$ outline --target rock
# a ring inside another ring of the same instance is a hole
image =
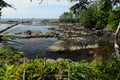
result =
[[[102,30],[97,30],[96,33],[97,36],[103,36],[104,34]]]
[[[20,62],[25,63],[29,62],[30,60],[26,57],[22,58],[20,58]]]
[[[32,31],[30,30],[28,30],[24,33],[27,35],[31,35],[32,33]]]
[[[88,34],[84,31],[81,31],[81,35],[86,35]]]
[[[49,63],[53,62],[52,63],[57,61],[54,59],[47,59],[46,62],[51,62]]]
[[[64,41],[59,41],[54,44],[47,49],[48,51],[53,52],[68,52],[82,50],[83,49],[96,48],[98,47],[98,43],[97,45],[95,42],[92,44],[89,43],[87,39],[86,41],[85,38],[83,42],[83,40],[74,40],[68,41],[70,40]]]
[[[55,30],[55,28],[53,27],[47,29],[51,30]]]
[[[82,49],[82,47],[81,46],[77,46],[73,45],[74,46],[70,46],[69,49],[71,51],[76,51]]]
[[[86,48],[98,48],[99,46],[97,42],[96,44],[92,45],[87,45]]]
[[[60,41],[56,42],[46,50],[53,52],[64,51],[65,50],[64,43],[66,41]]]
[[[70,59],[58,58],[56,60],[54,59],[48,59],[50,58],[46,59],[46,62],[54,63],[54,62],[67,61],[73,61]]]
[[[66,60],[62,58],[57,58],[56,61],[58,62]]]

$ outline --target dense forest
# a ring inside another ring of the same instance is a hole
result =
[[[14,36],[7,34],[2,34],[1,32],[0,37],[0,80],[119,80],[120,78],[120,60],[116,58],[115,54],[113,52],[112,57],[112,58],[108,60],[99,61],[97,58],[93,59],[93,61],[89,62],[90,61],[83,60],[76,62],[72,61],[68,59],[64,60],[47,61],[47,59],[34,59],[30,60],[25,57],[24,56],[24,52],[20,51],[16,51],[18,50],[12,47],[14,46],[9,46],[9,41],[13,40],[14,38]],[[60,16],[60,20],[61,22],[70,23],[79,23],[83,26],[91,29],[93,28],[98,29],[111,28],[116,29],[120,20],[120,1],[118,0],[77,0],[79,1],[73,0],[69,0],[72,1],[76,1],[77,3],[71,7],[70,8],[70,12],[65,12]],[[0,0],[0,10],[5,7],[13,7],[4,1],[2,0]],[[99,53],[99,55],[103,56],[102,57],[105,55]],[[107,54],[108,56],[110,55],[108,54]]]

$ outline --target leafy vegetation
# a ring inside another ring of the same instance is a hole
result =
[[[120,17],[119,13],[120,11],[120,7],[119,7],[114,10],[115,11],[110,12],[108,19],[108,26],[113,27],[111,28],[116,29],[118,24],[120,21]]]
[[[83,17],[80,17],[80,21],[81,25],[82,25],[87,28],[94,28],[96,24],[96,19],[97,21],[95,12],[96,10],[96,6],[92,5],[91,4],[87,10],[85,9],[83,9],[81,10],[79,15]]]
[[[73,13],[70,15],[74,15],[74,20],[76,19],[75,23],[76,22],[80,22],[82,26],[89,28],[104,29],[102,28],[110,27],[114,29],[116,29],[117,26],[120,21],[120,15],[119,17],[120,10],[120,6],[118,5],[120,2],[116,0],[91,0],[93,1],[85,0],[80,0],[79,2],[74,5],[70,8],[70,12],[67,12],[68,14],[64,15],[64,14],[60,16],[60,21],[62,18],[62,22],[72,22],[69,20],[73,20],[70,18],[66,18],[68,19],[64,18],[70,14],[68,13],[72,13],[71,12]],[[76,0],[71,0],[74,1]]]
[[[75,16],[73,13],[69,12],[64,12],[60,17],[59,21],[60,20],[62,22],[66,22],[67,23],[72,22],[70,23],[79,22],[79,18],[80,20],[79,15],[77,18],[77,13]]]
[[[33,59],[35,60],[31,60],[27,63],[23,63],[18,65],[12,64],[13,65],[4,66],[0,67],[0,79],[5,80],[22,80],[23,78],[23,77],[27,80],[43,80],[44,77],[44,80],[67,80],[68,78],[68,72],[69,72],[71,80],[77,79],[78,80],[87,80],[85,79],[94,80],[107,80],[105,79],[114,80],[119,80],[120,78],[120,70],[119,72],[120,66],[120,61],[116,60],[109,60],[102,63],[97,61],[90,62],[90,63],[86,61],[74,62],[65,61],[55,62],[46,62],[46,66],[44,68],[44,61],[40,59]],[[70,65],[70,72],[68,68]],[[69,63],[69,66],[68,65]]]

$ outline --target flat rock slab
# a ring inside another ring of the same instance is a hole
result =
[[[17,38],[31,38],[44,37],[55,37],[59,35],[58,33],[50,32],[44,32],[40,33],[39,31],[39,33],[33,32],[34,33],[29,34],[31,35],[23,33],[19,34],[16,35]]]
[[[98,46],[98,44],[93,44],[91,45],[89,44],[85,46],[79,45],[71,45],[67,43],[69,42],[65,41],[59,41],[57,42],[56,42],[51,46],[47,49],[48,51],[53,52],[60,52],[73,51],[81,50],[86,49],[93,48],[97,48]]]

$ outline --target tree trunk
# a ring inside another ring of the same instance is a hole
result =
[[[114,41],[114,46],[116,54],[116,56],[119,60],[120,57],[119,50],[118,40],[118,36],[120,29],[120,22],[119,24],[116,31]]]

